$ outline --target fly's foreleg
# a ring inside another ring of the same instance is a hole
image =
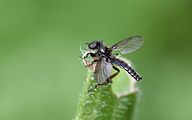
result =
[[[82,58],[81,56],[78,58],[83,59],[84,59],[88,57],[89,54],[91,57],[96,57],[96,54],[91,52],[88,52],[84,54]]]
[[[86,64],[85,67],[89,67],[93,65],[94,63],[98,61],[99,60],[93,60],[90,64]]]
[[[93,71],[95,71],[95,66],[97,66],[93,63],[96,62],[99,60],[94,60],[91,62],[90,62],[84,59],[88,57],[89,54],[91,57],[96,57],[96,53],[93,53],[89,51],[87,51],[83,56],[82,58],[81,56],[78,58],[82,59],[85,65],[85,67],[87,67],[91,69]]]

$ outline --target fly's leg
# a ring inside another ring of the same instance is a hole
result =
[[[90,62],[84,59],[88,57],[89,54],[91,57],[95,57],[97,55],[94,53],[90,52],[86,52],[83,56],[82,58],[81,56],[78,58],[82,59],[85,65],[85,67],[88,67],[89,68],[93,71],[95,71],[95,66],[97,66],[93,63],[96,62],[99,60],[94,60],[91,62]]]
[[[84,59],[88,57],[89,54],[91,57],[96,57],[96,54],[91,52],[88,52],[84,54],[82,58],[81,56],[78,58],[83,59]]]
[[[107,79],[107,83],[112,83],[112,78],[114,78],[120,71],[117,67],[113,66],[113,67],[117,72],[112,75],[108,78]]]
[[[92,88],[87,91],[88,92],[89,92],[94,89],[98,86],[100,86],[108,84],[108,82],[106,83],[97,84]]]
[[[117,67],[113,66],[113,67],[117,72],[112,75],[108,78],[107,77],[107,82],[105,83],[97,84],[92,88],[87,91],[89,92],[94,89],[98,86],[107,85],[108,83],[112,83],[112,78],[114,78],[120,71]]]
[[[94,62],[97,62],[99,60],[93,60],[90,64],[86,64],[85,67],[89,67],[93,66]]]

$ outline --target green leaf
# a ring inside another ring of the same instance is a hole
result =
[[[80,97],[75,118],[75,120],[99,120],[103,119],[108,120],[118,120],[116,119],[123,120],[131,120],[134,116],[134,110],[137,100],[138,95],[138,90],[135,86],[135,80],[129,75],[128,75],[126,71],[122,70],[121,71],[113,80],[113,84],[108,84],[104,86],[99,86],[96,88],[87,93],[87,90],[93,87],[97,84],[94,79],[93,71],[89,69],[88,69],[86,82],[83,90],[80,96]]]

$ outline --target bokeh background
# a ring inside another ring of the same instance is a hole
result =
[[[137,120],[192,120],[192,36],[192,0],[93,0],[53,0],[22,0],[18,1],[10,0],[1,0],[0,3],[0,120],[68,120],[73,118],[75,114],[79,96],[86,78],[86,69],[78,58],[81,54],[80,49],[80,45],[84,46],[85,42],[96,40],[103,40],[105,44],[110,46],[123,39],[135,35],[139,35],[145,38],[145,42],[143,46],[135,52],[122,56],[132,61],[133,67],[143,78],[140,84],[141,94],[140,101],[137,107]]]

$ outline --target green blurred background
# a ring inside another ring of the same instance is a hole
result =
[[[10,0],[1,0],[0,3],[0,120],[68,120],[74,117],[78,101],[79,96],[86,78],[86,69],[78,58],[81,54],[80,49],[80,44],[84,46],[84,43],[95,40],[104,40],[104,43],[110,46],[123,39],[135,35],[139,35],[145,38],[145,44],[137,51],[123,56],[132,61],[133,67],[144,78],[140,83],[141,95],[137,109],[137,120],[192,120],[192,59],[192,0],[146,0],[84,0],[67,0],[22,0],[18,1]]]

